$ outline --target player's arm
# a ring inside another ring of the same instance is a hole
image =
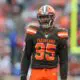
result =
[[[62,31],[64,32],[59,33],[58,37],[59,36],[60,37],[58,49],[59,57],[60,62],[59,60],[60,68],[60,72],[61,80],[67,80],[68,66],[68,45],[67,40],[68,36],[68,32]]]
[[[22,57],[21,64],[21,79],[19,80],[26,80],[26,78],[28,71],[30,63],[32,50],[33,49],[32,46],[32,40],[30,36],[28,34],[25,39],[25,46]]]

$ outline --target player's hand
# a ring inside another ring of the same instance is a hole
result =
[[[68,80],[66,79],[60,79],[63,80]]]

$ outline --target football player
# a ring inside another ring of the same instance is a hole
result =
[[[67,80],[68,64],[68,46],[67,42],[68,36],[68,32],[64,29],[59,28],[54,26],[55,15],[55,11],[54,8],[49,5],[45,5],[43,6],[39,9],[37,14],[37,18],[39,22],[39,25],[33,24],[29,24],[28,28],[26,29],[25,46],[24,53],[22,57],[21,66],[21,80],[27,80],[26,78],[28,71],[30,63],[31,65],[31,69],[32,69],[31,73],[30,80],[58,80],[58,71],[57,69],[58,65],[59,62],[60,66],[60,72],[61,80]]]

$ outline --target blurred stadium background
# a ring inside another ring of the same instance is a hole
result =
[[[0,80],[19,80],[20,74],[20,64],[22,52],[23,42],[24,44],[24,29],[25,27],[29,22],[36,21],[36,15],[37,9],[41,6],[45,4],[49,4],[53,6],[56,10],[56,22],[55,20],[56,25],[61,27],[64,28],[68,29],[69,33],[69,41],[68,39],[69,47],[69,65],[68,80],[80,80],[80,21],[80,0],[0,0]]]

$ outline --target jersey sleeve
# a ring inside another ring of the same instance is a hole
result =
[[[21,64],[21,80],[26,80],[26,78],[28,71],[30,63],[31,58],[31,54],[33,51],[33,44],[32,39],[30,35],[27,35],[25,38],[25,46],[22,57]]]
[[[68,66],[68,42],[67,44],[68,36],[68,32],[63,30],[59,32],[58,33],[59,40],[58,43],[58,48],[59,60],[60,68],[60,72],[61,80],[67,80]]]
[[[60,40],[61,39],[68,39],[68,31],[64,29],[60,29],[62,30],[59,30],[57,34]]]

